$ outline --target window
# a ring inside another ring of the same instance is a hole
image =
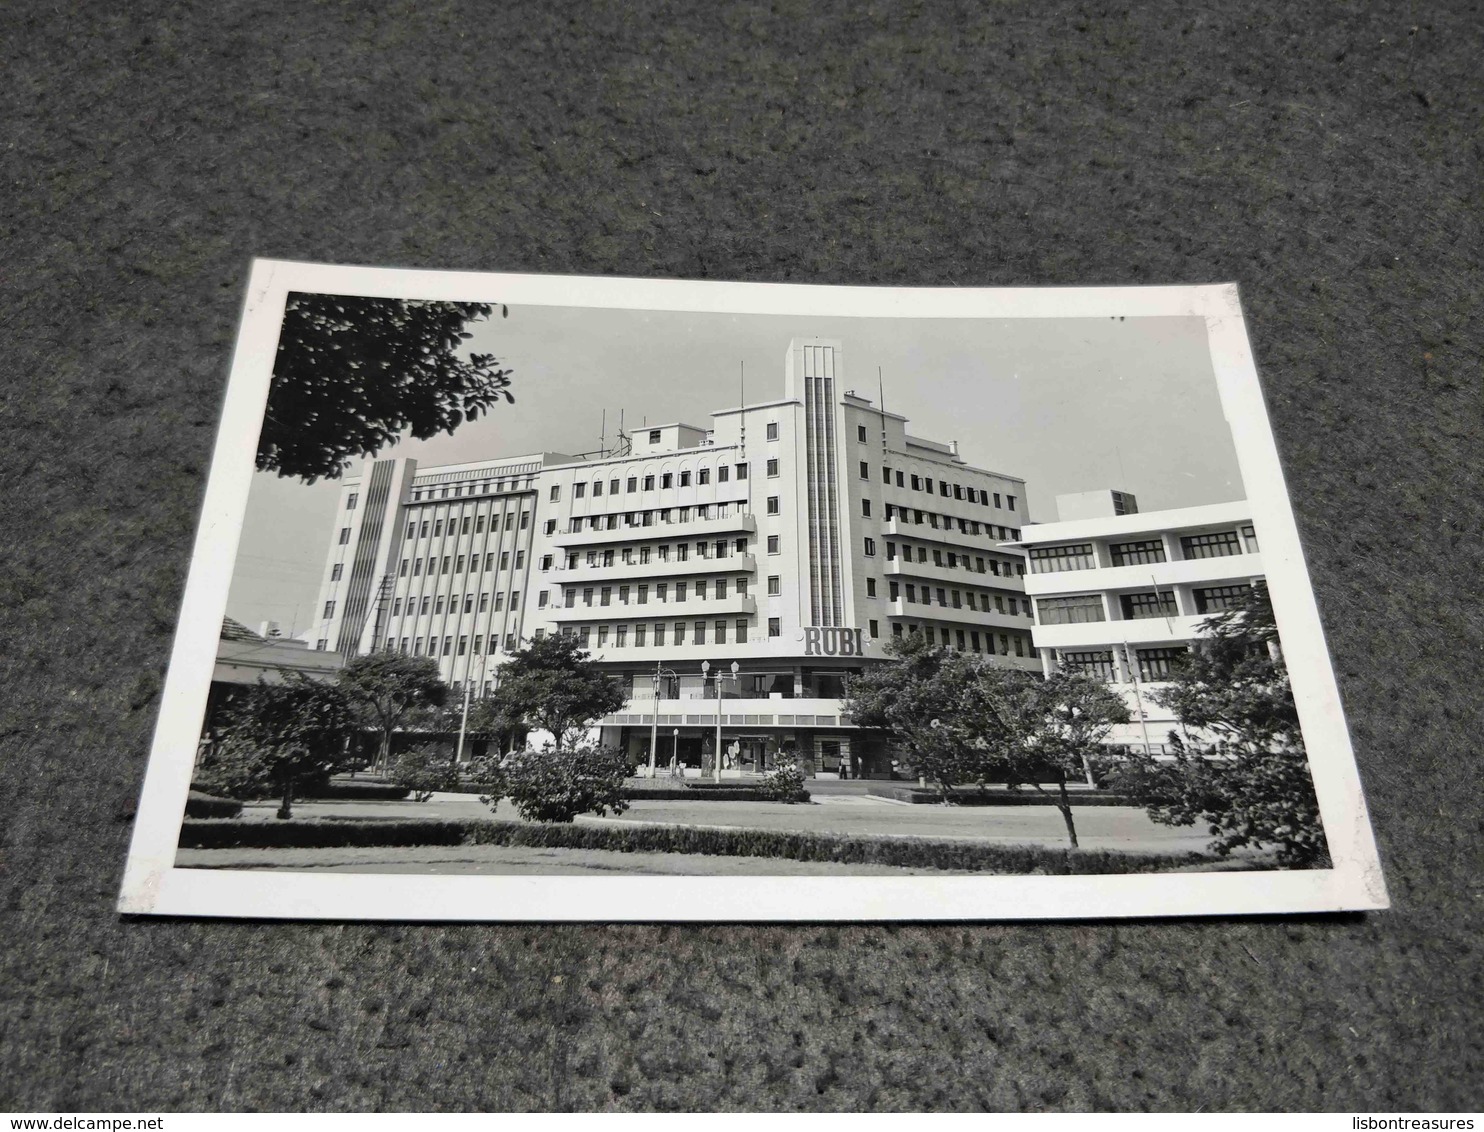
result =
[[[980,634],[976,631],[971,631],[970,635],[971,649],[976,653],[980,653],[982,649],[980,638]]]
[[[767,422],[765,431],[767,440],[772,441],[779,439],[778,422]]]
[[[863,425],[857,425],[857,438],[859,443],[865,443],[867,439],[867,428]]]
[[[603,495],[603,482],[600,480],[594,480],[592,486],[592,493],[594,497],[599,497]]]
[[[552,569],[553,565],[553,556],[549,554],[542,556],[540,560],[540,569],[543,571],[548,571]]]
[[[438,595],[435,600],[435,612],[439,614],[443,613],[445,605],[445,595]]]
[[[899,470],[894,473],[896,486],[899,488],[904,488],[904,473]]]
[[[472,517],[466,517],[462,518],[461,534],[468,534],[471,532],[472,524]]]
[[[718,620],[713,623],[713,628],[715,636],[715,644],[726,644],[726,622],[722,620]]]
[[[441,537],[443,532],[444,521],[441,519],[435,521],[433,532],[434,537]]]
[[[773,639],[781,636],[781,625],[780,618],[774,617],[768,618],[768,636]]]
[[[1215,533],[1181,537],[1181,543],[1183,554],[1186,559],[1201,559],[1237,555],[1244,553],[1236,531],[1225,531]]]
[[[502,572],[509,568],[510,553],[507,551],[500,553],[499,562],[499,568]]]
[[[780,497],[776,496],[769,496],[766,502],[766,510],[768,515],[778,515],[780,512]]]
[[[475,517],[475,533],[483,533],[485,527],[486,517],[485,515],[481,513]]]
[[[643,477],[643,491],[650,491],[654,490],[655,484],[655,477],[651,474]]]
[[[745,480],[748,478],[747,471],[749,466],[745,463],[739,463],[735,465],[737,481]]]
[[[465,594],[464,613],[472,613],[474,610],[474,594]]]
[[[520,591],[512,591],[510,594],[510,609],[513,611],[519,609]]]
[[[1137,649],[1137,658],[1140,680],[1153,681],[1166,679],[1170,676],[1173,666],[1188,653],[1185,647],[1160,647],[1160,648]]]
[[[415,522],[409,522],[406,531],[406,538],[410,540],[414,539],[416,535],[417,525]]]
[[[734,625],[735,634],[734,639],[736,643],[741,644],[746,643],[747,637],[748,623],[746,619],[737,619]]]
[[[580,499],[585,497],[586,491],[586,484],[580,482],[574,484],[574,498]]]
[[[917,603],[917,588],[915,584],[909,583],[906,586],[906,601],[910,603]]]
[[[445,636],[443,640],[443,655],[447,656],[452,654],[453,642],[452,636]]]
[[[673,485],[673,475],[670,473],[663,473],[660,478],[660,485],[662,489],[670,489]]]
[[[869,480],[869,467],[868,462],[862,460],[859,464],[859,475],[862,480]]]
[[[483,643],[483,639],[482,635],[477,635],[473,637],[472,648],[472,654],[477,655],[481,654]]]
[[[1198,613],[1202,614],[1215,613],[1240,607],[1250,593],[1252,588],[1248,583],[1198,588],[1193,590]]]
[[[685,626],[683,622],[675,622],[673,628],[673,636],[674,644],[678,646],[685,644]]]
[[[677,562],[683,562],[688,560],[689,554],[689,543],[680,543],[676,545],[676,558]]]
[[[639,648],[645,647],[647,626],[643,624],[639,624],[634,627],[634,647]]]
[[[397,599],[393,601],[392,612],[393,617],[401,616],[402,599]]]
[[[648,437],[648,443],[652,445],[661,443],[661,430],[655,429],[657,430],[650,430]]]
[[[1163,540],[1153,539],[1109,544],[1109,550],[1113,566],[1126,566],[1166,562]]]
[[[334,617],[335,607],[335,602],[332,600],[325,602],[323,616],[326,620]]]
[[[547,607],[548,603],[548,591],[544,589],[538,591],[538,608],[543,609]]]
[[[777,596],[781,595],[781,576],[775,575],[767,576],[767,594],[770,596]]]
[[[1012,495],[1008,495],[1006,498],[1007,506],[1008,510],[1012,511],[1016,511],[1016,496]]]
[[[457,655],[461,656],[466,655],[468,644],[468,637],[463,635],[459,636]]]
[[[654,645],[657,647],[665,645],[666,641],[666,626],[662,623],[657,623],[653,625],[654,635]]]
[[[874,539],[869,537],[864,537],[864,552],[866,556],[875,556],[876,552],[876,543]]]
[[[1246,525],[1241,528],[1241,533],[1246,549],[1248,553],[1259,553],[1259,546],[1254,526]]]
[[[766,473],[768,477],[775,478],[779,476],[779,460],[775,458],[766,460]]]
[[[609,495],[616,495],[619,493],[620,485],[619,479],[613,478],[609,484]]]
[[[627,626],[623,625],[618,625],[615,630],[615,638],[614,643],[616,648],[624,648],[627,644]]]
[[[337,581],[341,579],[343,566],[343,563],[335,563],[332,568],[330,581]],[[402,572],[405,576],[406,566],[406,560],[403,560],[402,567]]]
[[[889,600],[896,601],[900,599],[900,584],[895,580],[889,580]]]
[[[1086,623],[1105,621],[1105,616],[1101,597],[1097,595],[1084,595],[1074,597],[1037,599],[1037,608],[1040,624],[1047,625]]]
[[[427,615],[431,612],[432,602],[431,596],[425,596],[422,600],[422,604],[421,611],[422,615]]]
[[[558,521],[554,520],[547,520],[544,525],[544,533],[548,536],[553,535],[556,531]]]
[[[939,481],[939,494],[946,498],[949,494],[949,484],[945,481]]]
[[[746,597],[748,593],[749,583],[747,577],[740,577],[735,580],[735,591],[738,597]]]
[[[1123,618],[1130,619],[1165,618],[1178,616],[1173,592],[1169,590],[1120,595],[1120,602]]]
[[[730,476],[730,468],[725,465],[720,465],[717,470],[717,482],[722,483],[729,482]]]
[[[708,585],[706,579],[696,580],[695,587],[695,591],[697,600],[705,600],[707,597]],[[717,597],[721,597],[720,592]]]
[[[875,578],[866,578],[866,592],[868,597],[873,598],[877,596],[877,583]]]
[[[607,645],[609,634],[609,627],[605,625],[599,627],[597,642],[600,649]]]
[[[656,591],[656,600],[659,602],[668,602],[668,583],[657,583],[655,587]]]
[[[1085,675],[1111,681],[1116,677],[1112,651],[1075,651],[1060,653],[1060,666],[1063,671],[1073,674]]]
[[[633,493],[638,490],[638,476],[629,476],[626,481],[625,488],[626,493]]]
[[[687,583],[683,581],[675,582],[675,599],[677,603],[685,602],[687,594]]]
[[[351,528],[348,527],[340,529],[338,539],[339,545],[347,545],[350,539]]]
[[[520,521],[519,526],[521,530],[527,529],[529,525],[530,513],[527,511],[523,511],[520,516]]]
[[[315,646],[317,651],[327,651],[328,639],[318,639]]]
[[[478,611],[482,613],[487,611],[489,603],[490,594],[482,592],[479,596]]]
[[[640,584],[637,588],[637,604],[647,604],[648,600],[648,592],[649,588],[648,584]]]
[[[1029,552],[1033,573],[1040,574],[1088,569],[1094,568],[1093,550],[1090,543],[1051,547],[1031,548]]]
[[[455,571],[457,573],[465,573],[465,556],[459,555],[456,560]]]

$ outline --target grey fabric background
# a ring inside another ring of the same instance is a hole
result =
[[[265,0],[205,6],[10,3],[0,8],[4,122],[0,170],[0,366],[0,818],[4,824],[0,974],[0,1108],[58,1110],[216,1108],[1324,1108],[1358,1110],[1480,1107],[1480,615],[1481,15],[1480,5],[763,3],[745,4],[318,4]],[[1285,920],[981,926],[407,926],[121,921],[112,910],[185,571],[250,255],[368,264],[834,283],[1008,285],[1239,281],[1396,904],[1389,914]]]

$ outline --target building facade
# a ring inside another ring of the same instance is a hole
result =
[[[1104,678],[1128,700],[1132,721],[1115,729],[1108,742],[1157,754],[1166,753],[1168,734],[1180,725],[1151,695],[1198,634],[1201,621],[1243,601],[1254,582],[1263,578],[1262,559],[1249,505],[1241,501],[1154,512],[1114,512],[1114,498],[1133,499],[1125,493],[1105,492],[1071,496],[1076,517],[1028,527],[1014,546],[1027,555],[1026,592],[1035,605],[1034,643],[1045,673],[1066,669]],[[1089,515],[1088,496],[1101,495],[1107,504],[1102,515]]]
[[[783,750],[818,772],[889,773],[889,755],[840,711],[845,677],[882,658],[890,638],[917,631],[942,645],[1037,669],[1019,537],[1027,513],[1023,479],[968,466],[955,445],[912,437],[904,419],[846,388],[843,345],[829,339],[795,339],[786,354],[783,398],[714,412],[709,427],[677,423],[640,428],[616,451],[584,459],[553,453],[421,471],[409,460],[376,460],[344,485],[322,586],[316,646],[352,653],[384,648],[437,659],[445,679],[485,696],[496,688],[500,663],[525,643],[551,633],[571,634],[630,692],[627,707],[602,721],[603,740],[647,758],[654,737],[656,763],[697,765],[713,756],[720,716],[722,764],[727,773],[766,770]]]

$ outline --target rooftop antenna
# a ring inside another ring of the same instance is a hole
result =
[[[739,377],[739,408],[745,410],[746,401],[745,394],[745,359],[739,361],[740,372]],[[745,424],[746,418],[745,411],[740,414],[739,437],[739,454],[745,455]]]
[[[888,442],[886,416],[884,397],[884,379],[881,366],[878,366],[878,396],[881,414],[881,439],[884,458],[888,455]]]
[[[599,452],[600,456],[606,456],[606,408],[602,410],[600,430],[600,447]]]

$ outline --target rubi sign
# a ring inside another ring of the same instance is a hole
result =
[[[816,627],[812,626],[803,629],[806,656],[863,656],[863,645],[862,630],[855,628]]]

